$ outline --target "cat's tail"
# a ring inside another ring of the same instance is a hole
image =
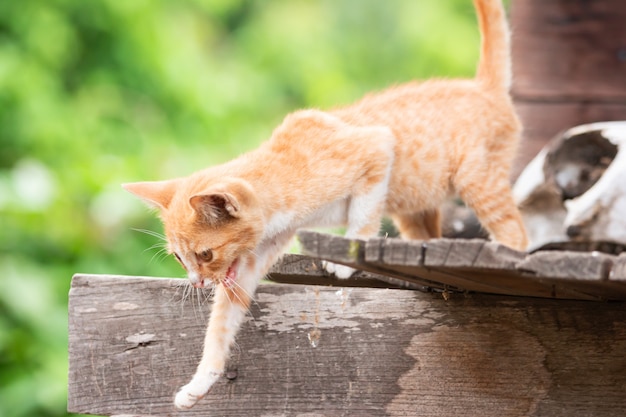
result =
[[[487,87],[505,92],[508,92],[511,85],[512,74],[510,50],[510,33],[503,5],[501,0],[474,0],[474,5],[477,13],[481,37],[481,47],[480,58],[477,70],[476,79]]]

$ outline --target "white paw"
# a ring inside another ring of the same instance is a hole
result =
[[[192,407],[207,394],[213,384],[218,380],[220,375],[219,373],[212,372],[208,375],[204,376],[194,376],[192,380],[186,385],[182,387],[176,395],[174,401],[176,408],[184,410]]]
[[[356,271],[355,269],[350,267],[325,261],[322,262],[323,266],[326,271],[331,274],[334,274],[337,278],[342,279],[346,279],[352,276]]]

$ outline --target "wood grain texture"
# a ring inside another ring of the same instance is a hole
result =
[[[364,271],[356,271],[349,279],[339,279],[334,276],[329,274],[323,267],[321,260],[305,256],[293,254],[285,254],[281,261],[272,267],[267,277],[271,281],[278,283],[316,285],[344,287],[392,288],[399,288],[419,290],[424,288],[406,280],[394,278],[387,275],[377,274]]]
[[[621,283],[626,283],[626,253],[619,254],[619,256],[612,269],[610,273],[610,279],[616,282]]]
[[[626,117],[626,27],[623,23],[626,18],[626,3],[622,0],[600,0],[588,1],[566,0],[521,0],[511,2],[510,19],[513,30],[512,43],[513,73],[514,71],[512,94],[516,108],[524,125],[523,140],[517,161],[514,165],[512,178],[516,178],[526,165],[550,139],[565,129],[581,124],[601,121],[622,120]]]
[[[298,235],[305,253],[313,257],[344,264],[376,274],[389,275],[401,280],[435,289],[550,298],[592,300],[626,300],[626,288],[624,276],[624,258],[597,252],[546,251],[529,254],[519,252],[493,242],[483,240],[437,239],[426,241],[405,241],[397,239],[374,239],[368,242],[355,240],[350,242],[343,238],[306,231],[301,231]]]
[[[617,102],[623,103],[626,98],[626,45],[624,41],[626,37],[626,4],[621,0],[600,0],[588,1],[566,0],[525,0],[511,2],[511,17],[513,32],[512,50],[514,67],[514,90],[516,95],[545,100]]]
[[[72,282],[69,307],[69,411],[105,415],[196,416],[498,416],[622,416],[626,410],[626,305],[622,303],[600,303],[481,295],[450,294],[447,302],[441,295],[402,290],[281,285],[261,285],[238,340],[228,370],[214,388],[193,410],[181,413],[172,407],[174,391],[190,377],[200,356],[209,302],[201,295],[184,296],[189,286],[182,280],[112,276],[76,275]],[[318,342],[313,348],[310,337]]]

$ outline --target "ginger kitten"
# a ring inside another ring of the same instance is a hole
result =
[[[196,288],[216,285],[214,303],[206,334],[203,354],[195,375],[176,395],[175,404],[178,408],[190,408],[206,394],[224,371],[230,348],[259,281],[278,258],[298,228],[314,226],[347,225],[346,237],[367,239],[377,234],[383,214],[391,217],[405,239],[426,239],[440,236],[439,205],[454,190],[476,213],[482,224],[496,241],[516,249],[525,250],[527,241],[520,215],[514,204],[509,183],[509,169],[517,147],[520,125],[508,93],[511,77],[509,33],[501,0],[475,0],[482,40],[480,60],[475,80],[432,80],[421,83],[413,82],[370,95],[350,106],[329,111],[303,110],[288,115],[268,140],[257,149],[227,163],[197,172],[187,177],[163,181],[125,184],[124,188],[159,209],[171,252],[187,271],[190,282]],[[349,277],[353,269],[329,264],[329,270],[340,277]]]

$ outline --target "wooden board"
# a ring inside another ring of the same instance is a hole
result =
[[[592,300],[626,300],[626,275],[623,265],[625,258],[596,252],[546,251],[529,254],[518,252],[493,242],[482,240],[438,239],[426,241],[407,241],[396,239],[374,239],[369,241],[349,240],[342,237],[306,231],[302,231],[298,235],[303,248],[307,255],[350,266],[374,273],[390,275],[419,285],[436,289],[550,298]]]
[[[228,371],[211,392],[192,410],[180,413],[172,405],[174,393],[193,373],[200,356],[209,304],[204,293],[190,292],[186,280],[109,276],[75,275],[69,298],[69,389],[68,408],[71,412],[110,415],[197,416],[494,416],[623,416],[626,410],[626,304],[571,301],[464,294],[449,294],[447,302],[441,294],[385,289],[316,287],[299,285],[262,285],[237,341]]]
[[[624,41],[626,37],[626,3],[622,0],[603,0],[585,1],[563,0],[525,0],[511,2],[511,19],[513,28],[512,49],[514,69],[514,90],[516,94],[546,101],[582,101],[623,103],[626,98],[626,45]]]
[[[403,279],[399,279],[388,275],[379,274],[363,271],[358,271],[347,279],[338,279],[324,270],[321,260],[306,256],[291,254],[285,254],[281,261],[271,268],[268,277],[272,281],[278,283],[348,287],[389,288],[399,288],[419,290],[426,290],[423,285],[419,285]]]
[[[526,165],[549,140],[563,130],[585,123],[626,119],[626,24],[626,2],[619,0],[574,1],[570,0],[517,0],[511,2],[512,50],[514,76],[512,93],[515,104],[524,126],[523,141],[512,176],[516,178]]]

